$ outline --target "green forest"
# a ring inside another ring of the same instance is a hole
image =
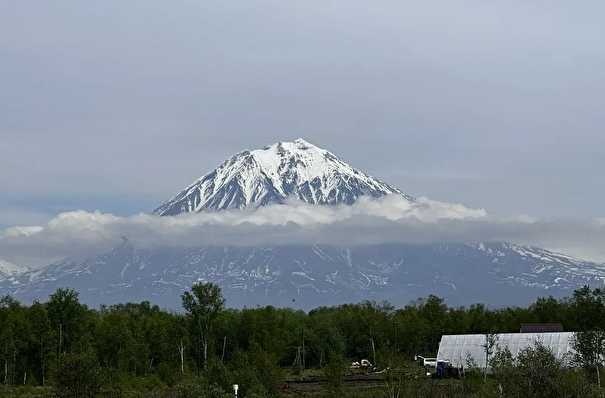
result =
[[[182,311],[168,311],[147,301],[89,308],[79,301],[78,293],[70,289],[58,289],[46,301],[23,305],[9,296],[0,298],[0,397],[234,397],[233,384],[238,384],[237,396],[242,398],[287,396],[330,397],[601,397],[602,361],[605,347],[605,290],[583,287],[564,299],[540,298],[527,308],[514,307],[490,309],[479,303],[464,307],[449,307],[443,299],[432,295],[406,303],[364,301],[359,303],[317,308],[307,312],[286,308],[265,307],[229,309],[219,287],[211,283],[198,283],[182,294]],[[562,322],[565,331],[578,331],[573,368],[556,359],[546,347],[537,344],[514,358],[504,350],[495,352],[491,362],[492,372],[484,374],[469,363],[458,379],[435,379],[426,376],[426,370],[414,360],[415,355],[435,357],[442,334],[519,332],[520,323]],[[368,359],[376,369],[351,369],[350,363]]]

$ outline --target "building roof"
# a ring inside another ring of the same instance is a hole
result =
[[[541,333],[558,332],[562,332],[564,331],[563,327],[561,323],[521,323],[520,333]]]

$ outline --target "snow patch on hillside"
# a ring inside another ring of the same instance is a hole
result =
[[[28,267],[23,266],[14,264],[10,262],[4,260],[0,260],[0,277],[9,277],[18,275],[26,272],[30,270]]]

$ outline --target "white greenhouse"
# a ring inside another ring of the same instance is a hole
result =
[[[477,365],[481,369],[485,369],[486,365],[486,355],[485,348],[486,336],[483,334],[470,334],[466,335],[443,335],[441,339],[437,357],[438,361],[449,360],[453,366],[458,367],[462,366],[467,367],[467,358],[472,357]],[[509,333],[497,334],[497,347],[501,348],[508,347],[513,357],[517,356],[520,350],[534,345],[536,341],[540,341],[544,345],[550,348],[557,359],[565,360],[571,354],[575,353],[572,347],[574,332],[554,332],[550,333]]]

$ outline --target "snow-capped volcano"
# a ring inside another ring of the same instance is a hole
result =
[[[332,153],[299,139],[292,142],[279,142],[254,151],[245,150],[228,159],[214,170],[195,181],[191,185],[155,210],[154,215],[174,215],[186,212],[196,212],[207,209],[217,210],[236,209],[282,202],[291,196],[307,203],[321,205],[352,204],[361,196],[378,197],[391,194],[399,194],[411,201],[415,200],[399,190],[356,169],[341,160]]]
[[[180,308],[180,295],[198,281],[212,281],[222,288],[230,306],[237,307],[266,304],[310,309],[319,305],[332,305],[363,300],[388,300],[398,306],[410,300],[431,294],[445,298],[450,305],[468,305],[479,302],[489,305],[528,305],[539,296],[550,295],[562,298],[583,285],[602,286],[605,281],[605,264],[597,264],[535,247],[521,246],[500,242],[415,244],[411,243],[353,244],[343,246],[327,244],[292,244],[243,247],[232,245],[179,247],[134,245],[126,238],[113,249],[82,261],[68,259],[37,269],[25,272],[3,271],[0,264],[0,293],[7,293],[21,300],[43,299],[60,287],[77,288],[84,302],[92,306],[121,302],[150,300],[169,308]],[[377,197],[398,195],[419,205],[438,206],[412,197],[344,163],[331,153],[301,140],[273,144],[258,150],[241,152],[198,180],[154,212],[160,216],[205,210],[240,209],[282,202],[291,198],[318,205],[351,204],[362,196]]]

